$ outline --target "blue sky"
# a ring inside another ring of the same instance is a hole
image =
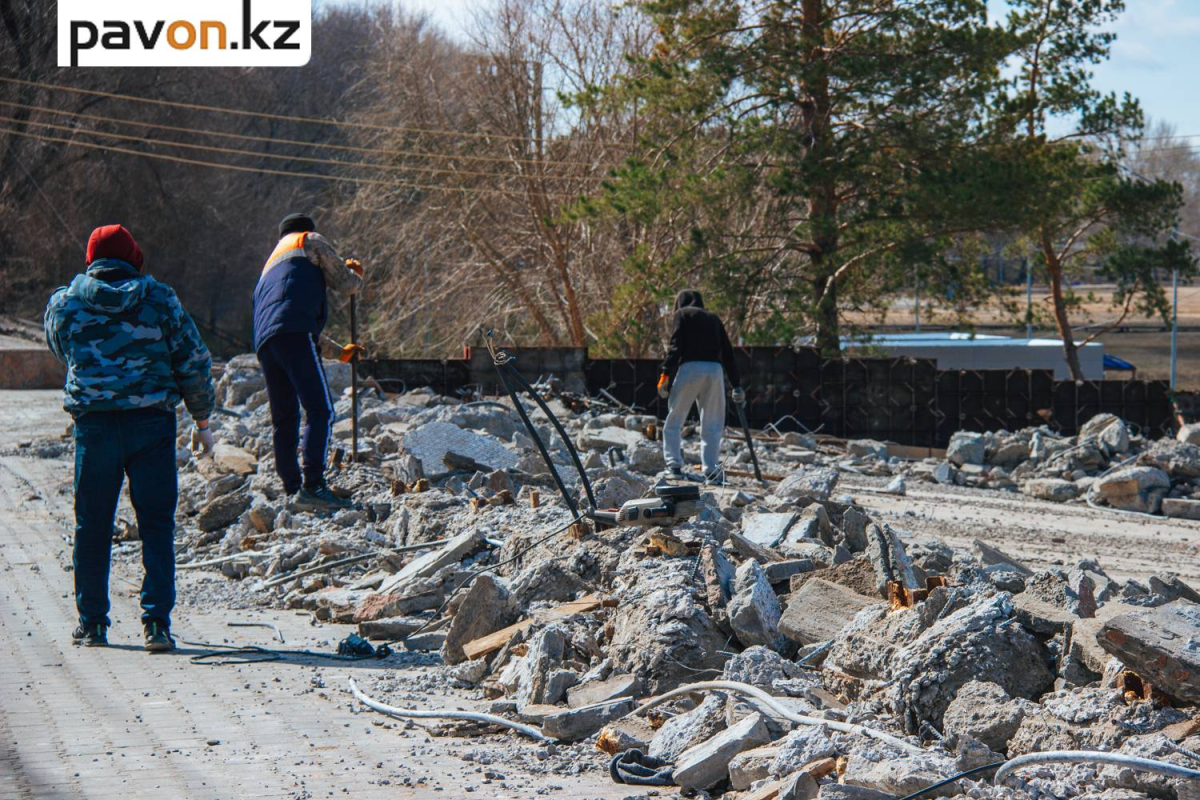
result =
[[[1103,91],[1130,92],[1141,101],[1147,116],[1172,122],[1180,135],[1196,134],[1195,144],[1200,145],[1200,0],[1126,0],[1126,10],[1114,27],[1118,35],[1110,61],[1095,68],[1095,85]],[[427,13],[442,28],[453,35],[460,35],[474,1],[470,0],[397,0],[404,8]],[[1004,0],[988,0],[992,13],[1002,13],[1005,6]]]

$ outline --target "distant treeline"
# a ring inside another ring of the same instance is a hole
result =
[[[228,354],[248,347],[251,292],[282,215],[308,210],[339,247],[368,266],[362,337],[378,353],[396,357],[453,354],[488,326],[520,344],[590,346],[597,353],[643,357],[660,348],[672,296],[683,286],[699,288],[745,344],[806,341],[836,351],[848,311],[876,311],[920,283],[923,301],[969,314],[976,303],[1011,290],[988,277],[985,255],[1029,263],[1054,300],[1041,314],[1074,347],[1071,278],[1083,268],[1118,287],[1112,319],[1168,310],[1159,280],[1173,268],[1190,277],[1195,261],[1169,234],[1177,220],[1191,230],[1200,168],[1167,125],[1147,129],[1136,101],[1092,90],[1087,69],[1108,56],[1119,0],[1012,0],[1008,18],[988,21],[985,0],[923,0],[883,4],[858,0],[700,0],[618,7],[606,0],[497,0],[478,6],[465,36],[449,37],[424,20],[387,5],[324,6],[314,23],[312,60],[298,69],[57,69],[54,2],[3,3],[0,30],[0,311],[35,316],[48,293],[81,268],[84,239],[94,225],[122,221],[147,251],[147,270],[174,285],[215,349]],[[345,337],[345,313],[337,307],[331,334]]]

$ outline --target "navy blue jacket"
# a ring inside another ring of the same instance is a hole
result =
[[[307,255],[304,248],[304,234],[293,234],[282,238],[265,267],[253,295],[254,347],[256,352],[271,338],[282,333],[302,333],[316,337],[323,329],[328,315],[325,278],[322,271]]]

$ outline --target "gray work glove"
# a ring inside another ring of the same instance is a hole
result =
[[[200,457],[211,457],[213,453],[214,441],[211,426],[203,428],[204,429],[194,426],[191,435],[191,448],[192,452]]]
[[[744,389],[737,387],[737,388],[732,389],[730,397],[735,405],[744,405],[746,399]]]

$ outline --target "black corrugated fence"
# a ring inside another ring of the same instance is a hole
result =
[[[751,425],[759,429],[773,423],[780,429],[818,431],[845,438],[874,438],[913,446],[944,447],[956,430],[988,431],[1017,429],[1045,423],[1065,434],[1073,434],[1096,413],[1114,413],[1153,438],[1172,433],[1176,423],[1167,381],[1119,380],[1087,382],[1055,381],[1050,370],[938,370],[933,360],[902,358],[824,359],[813,349],[753,347],[735,349],[747,393],[747,413]],[[553,375],[569,390],[596,396],[604,389],[620,402],[662,418],[667,405],[656,396],[660,361],[653,359],[590,359],[582,348],[508,348],[522,374],[531,381]],[[363,372],[377,379],[389,392],[426,386],[448,396],[470,387],[488,396],[504,393],[486,350],[468,347],[462,359],[375,359],[363,362]]]

